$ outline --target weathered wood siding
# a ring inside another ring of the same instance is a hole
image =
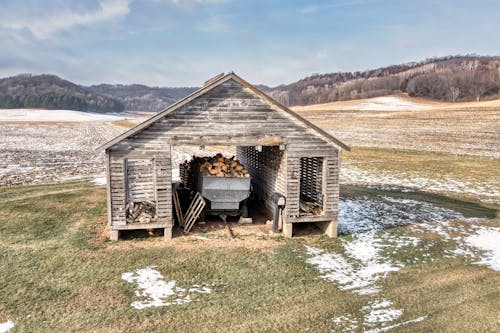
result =
[[[339,191],[340,188],[339,183],[340,157],[340,150],[336,150],[336,155],[334,156],[326,157],[324,163],[324,177],[323,181],[324,187],[324,200],[325,214],[332,215],[334,221],[338,221],[338,213]]]
[[[286,163],[285,152],[279,149],[279,146],[263,146],[262,151],[258,151],[255,147],[245,147],[239,146],[237,149],[237,159],[245,165],[251,175],[255,194],[259,199],[264,201],[265,205],[270,209],[274,208],[271,196],[275,191],[286,196]]]
[[[127,202],[156,201],[156,197],[154,179],[154,159],[126,159],[125,161],[127,180],[126,178]]]
[[[125,178],[126,174],[125,161],[122,157],[117,157],[112,153],[109,154],[109,175],[110,197],[111,201],[108,208],[111,209],[111,221],[108,223],[113,226],[120,226],[126,224],[125,206],[126,204],[126,183]]]
[[[156,149],[162,146],[163,142],[170,142],[174,145],[215,145],[219,144],[242,145],[270,145],[286,143],[288,156],[317,156],[319,151],[331,152],[331,145],[317,135],[309,128],[290,115],[278,111],[249,89],[232,80],[226,82],[155,122],[137,134],[121,141],[114,149]]]
[[[321,180],[322,182],[321,187],[323,200],[324,216],[312,216],[304,221],[324,220],[325,217],[329,217],[333,221],[337,221],[338,213],[339,185],[339,149],[330,148],[331,152],[326,152],[325,156],[315,156],[323,159]],[[300,211],[299,207],[300,197],[300,186],[301,176],[307,176],[301,170],[301,159],[297,157],[292,157],[287,159],[287,206],[285,210],[287,218],[292,221],[299,219]]]
[[[149,150],[145,148],[136,148],[130,151],[122,150],[108,150],[109,162],[109,168],[108,172],[110,192],[110,202],[108,208],[111,212],[109,222],[113,229],[127,229],[125,209],[127,201],[139,201],[150,200],[156,203],[157,220],[154,227],[167,226],[172,226],[171,169],[170,146],[163,143],[164,150]],[[143,224],[142,228],[148,228],[150,224]]]
[[[158,222],[164,223],[170,227],[173,223],[172,193],[171,164],[170,154],[165,154],[156,156],[155,161],[155,167],[157,210]]]
[[[154,198],[157,203],[158,222],[167,225],[172,225],[171,161],[170,148],[176,145],[227,145],[238,146],[238,156],[248,168],[258,188],[259,194],[268,206],[273,206],[269,198],[274,191],[282,193],[287,197],[286,218],[299,218],[300,178],[300,157],[319,157],[323,159],[323,197],[325,213],[330,214],[336,218],[338,207],[338,159],[339,150],[319,134],[298,119],[273,105],[247,87],[231,78],[170,113],[166,114],[137,133],[126,138],[107,149],[109,160],[109,195],[110,223],[118,228],[126,225],[125,212],[127,187],[135,197],[140,197],[137,191],[142,190],[143,198]],[[126,161],[134,159],[151,159],[151,167],[140,170],[127,168]],[[252,164],[244,159],[257,152],[253,146],[262,146],[262,152],[258,152],[259,164]]]
[[[288,217],[297,217],[299,214],[300,185],[300,157],[288,157],[287,160],[287,199],[285,211],[285,215]]]

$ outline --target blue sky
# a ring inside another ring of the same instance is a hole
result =
[[[405,62],[422,60],[429,57],[473,53],[484,55],[500,55],[500,1],[486,0],[469,1],[346,0],[89,0],[82,1],[43,0],[0,0],[0,77],[22,73],[52,73],[75,82],[84,84],[105,83],[139,83],[158,86],[198,86],[214,75],[232,70],[250,82],[271,85],[289,83],[314,73],[362,70]]]

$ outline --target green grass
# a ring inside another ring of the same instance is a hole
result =
[[[427,202],[441,207],[450,209],[461,213],[466,217],[488,218],[491,219],[499,217],[499,213],[500,205],[495,203],[486,203],[470,199],[468,197],[460,199],[452,195],[447,195],[427,192],[418,190],[404,191],[393,189],[368,188],[363,186],[347,185],[341,185],[340,191],[344,197],[357,197],[361,196],[372,197],[382,197],[387,196],[402,199],[409,199],[419,201]]]
[[[344,154],[344,161],[355,163],[359,166],[366,169],[372,168],[396,172],[405,172],[418,171],[432,175],[442,175],[451,174],[459,176],[472,177],[478,180],[491,180],[491,177],[496,175],[492,171],[498,168],[500,162],[499,159],[482,156],[460,155],[423,151],[398,149],[353,147],[351,151]]]
[[[435,187],[443,186],[443,189],[434,189],[433,192],[442,193],[455,198],[479,201],[486,198],[482,195],[471,192],[449,191],[444,185],[454,186],[456,181],[461,185],[466,184],[479,192],[499,190],[500,182],[500,176],[498,172],[500,165],[500,159],[481,156],[470,156],[397,149],[354,147],[351,152],[346,152],[342,157],[342,164],[346,167],[353,167],[368,171],[371,175],[378,176],[390,175],[403,181],[420,178],[437,181]],[[500,204],[496,197],[496,204]]]
[[[317,236],[306,239],[282,240],[264,248],[247,248],[233,245],[242,240],[228,240],[228,247],[210,247],[209,242],[201,240],[190,247],[181,238],[168,243],[157,237],[116,242],[108,242],[102,234],[106,221],[105,188],[91,187],[81,184],[0,188],[0,195],[11,199],[2,203],[0,215],[0,323],[11,319],[15,324],[14,332],[304,332],[328,332],[335,328],[331,319],[349,312],[355,314],[373,298],[339,290],[334,283],[320,279],[316,270],[305,262],[304,243],[341,251],[341,240]],[[500,308],[499,273],[481,266],[471,265],[462,259],[446,259],[442,254],[447,244],[431,239],[420,243],[437,259],[432,262],[412,264],[409,259],[419,255],[421,249],[410,249],[397,259],[409,262],[406,267],[382,280],[382,293],[377,297],[393,299],[396,308],[405,309],[401,321],[428,314],[425,321],[396,329],[391,332],[498,332],[499,324],[496,309]],[[213,293],[196,296],[196,301],[182,305],[136,310],[129,306],[134,299],[134,286],[121,279],[121,274],[155,264],[167,281],[174,280],[183,288],[196,284],[207,284],[213,288]],[[479,203],[451,201],[423,193],[403,193],[458,208],[462,206],[472,215],[491,217],[493,213]],[[385,195],[358,187],[344,187],[342,191],[351,196]],[[66,193],[44,194],[71,188],[76,190]],[[402,233],[405,228],[396,228],[387,232]],[[39,196],[26,198],[36,192]]]

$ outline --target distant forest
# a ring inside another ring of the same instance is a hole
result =
[[[97,94],[83,87],[53,75],[39,75],[24,74],[16,76],[0,79],[0,108],[35,108],[58,109],[66,109],[97,112],[120,112],[124,110],[125,106],[120,100],[103,95]]]
[[[127,111],[158,111],[193,92],[197,88],[165,88],[149,87],[142,85],[114,85],[104,84],[87,87],[76,84],[53,75],[42,75],[22,74],[17,76],[0,79],[0,108],[31,108],[66,109],[95,112],[108,113]]]
[[[460,56],[450,56],[441,58],[428,59],[424,61],[391,66],[377,69],[358,72],[343,72],[327,74],[316,74],[291,84],[265,89],[267,93],[285,105],[304,105],[374,97],[398,93],[407,93],[411,96],[430,98],[449,102],[480,100],[498,98],[500,90],[500,57]]]
[[[260,85],[258,87],[280,102],[288,106],[313,104],[381,96],[397,93],[407,93],[411,96],[423,97],[452,102],[493,99],[500,96],[500,57],[471,56],[467,55],[428,59],[424,61],[395,65],[377,69],[357,72],[342,72],[326,74],[316,74],[293,83],[272,88]],[[116,85],[104,84],[89,86],[78,85],[53,75],[42,75],[23,74],[12,77],[0,79],[0,108],[32,108],[65,109],[100,112],[143,111],[159,111],[195,91],[195,87],[174,88],[164,87],[150,87],[143,85]]]

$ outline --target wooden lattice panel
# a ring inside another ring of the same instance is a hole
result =
[[[279,192],[286,196],[286,162],[284,156],[284,151],[280,150],[278,146],[263,146],[261,152],[253,147],[237,147],[237,159],[246,166],[252,178],[253,188],[254,194],[259,200],[263,200],[268,207],[272,208],[271,196],[273,192]]]
[[[304,201],[308,201],[316,203],[323,207],[323,191],[322,187],[323,181],[323,158],[317,157],[313,157],[309,158],[301,158],[300,173],[300,199]]]
[[[128,159],[125,161],[126,169],[127,195],[127,202],[155,201],[154,180],[154,174],[153,161],[150,159]]]

